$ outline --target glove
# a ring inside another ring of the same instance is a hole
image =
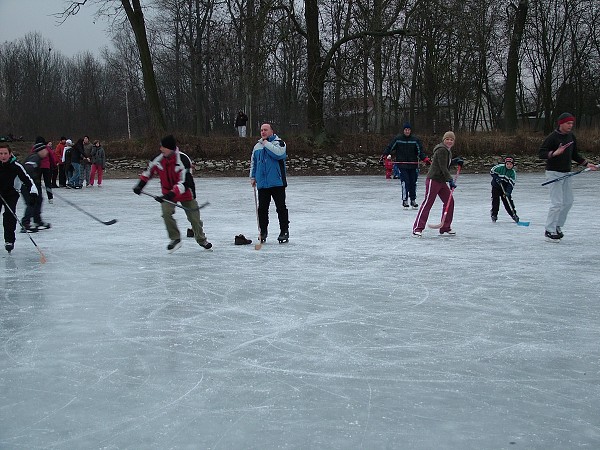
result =
[[[142,180],[140,180],[138,184],[133,188],[133,192],[138,195],[140,195],[143,189],[146,184],[146,182]]]
[[[431,165],[432,162],[430,158],[429,157],[425,157],[423,160],[423,162],[427,165]]]
[[[34,206],[36,203],[38,199],[38,194],[36,193],[29,193],[29,197],[28,206]]]
[[[450,189],[455,189],[457,187],[456,182],[452,179],[448,181],[448,182]]]
[[[507,196],[510,197],[512,193],[513,190],[513,186],[509,183],[503,183],[504,190]]]
[[[458,158],[453,158],[451,162],[456,165],[462,168],[464,163],[464,160],[462,158],[456,157]]]
[[[171,201],[174,199],[175,195],[175,193],[171,191],[170,192],[160,197],[155,197],[156,201],[160,203],[163,203],[166,199],[167,201]]]

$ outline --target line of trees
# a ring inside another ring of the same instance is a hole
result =
[[[498,130],[513,132],[524,125],[548,132],[560,112],[567,110],[579,117],[578,126],[598,126],[600,115],[600,2],[593,0],[333,0],[144,0],[83,0],[63,13],[67,33],[69,21],[76,21],[79,7],[94,8],[112,21],[112,49],[105,49],[99,58],[87,51],[70,59],[51,49],[53,44],[37,32],[0,45],[0,134],[87,134],[111,137],[143,136],[168,130],[198,135],[233,135],[233,119],[240,108],[248,113],[251,133],[256,133],[259,122],[272,121],[281,132],[322,136],[333,133],[394,133],[408,119],[422,134],[450,128],[463,131]]]

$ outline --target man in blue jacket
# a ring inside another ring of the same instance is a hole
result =
[[[289,227],[288,212],[285,202],[286,195],[285,190],[287,186],[285,161],[287,157],[285,142],[275,134],[271,124],[265,122],[260,129],[261,137],[253,148],[250,170],[251,185],[258,189],[258,217],[260,232],[260,241],[265,243],[268,233],[268,215],[271,198],[273,198],[277,211],[280,227],[279,242],[289,242]]]

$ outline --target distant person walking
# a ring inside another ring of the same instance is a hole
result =
[[[248,119],[248,116],[241,110],[240,110],[237,115],[235,121],[235,126],[238,132],[238,136],[241,137],[246,137],[246,127]]]
[[[431,160],[425,155],[420,139],[412,134],[412,128],[409,122],[405,122],[403,128],[403,132],[392,139],[384,151],[383,156],[391,155],[393,163],[395,166],[394,173],[397,173],[401,183],[403,208],[408,208],[410,198],[410,204],[414,209],[418,208],[416,201],[416,189],[419,170],[418,164],[420,160],[427,164],[431,164]]]
[[[441,235],[453,236],[456,234],[451,228],[453,218],[454,202],[452,191],[456,188],[456,184],[449,171],[449,167],[454,163],[462,167],[463,160],[459,158],[452,159],[452,148],[455,142],[455,134],[451,131],[447,131],[443,136],[442,143],[436,145],[433,151],[432,162],[425,181],[425,197],[417,214],[413,227],[413,237],[421,237],[428,219],[429,214],[437,196],[442,200],[443,204],[442,212],[447,211],[447,214],[443,214],[444,221],[439,229]]]
[[[81,183],[87,187],[91,186],[90,185],[90,179],[92,163],[91,159],[92,155],[92,151],[94,147],[90,141],[88,136],[84,136],[83,141],[83,155],[81,159]]]
[[[564,112],[557,118],[557,128],[545,138],[539,150],[539,157],[546,160],[546,180],[549,181],[560,177],[571,171],[573,161],[592,170],[597,170],[596,166],[588,161],[578,153],[576,138],[572,131],[576,119],[572,114]],[[571,176],[549,184],[550,206],[545,226],[545,236],[548,241],[559,242],[564,236],[562,229],[566,221],[568,213],[574,201]]]
[[[270,123],[263,123],[260,130],[261,137],[253,148],[251,160],[250,175],[251,185],[258,189],[258,214],[260,233],[260,241],[265,242],[268,236],[269,210],[271,198],[274,200],[278,216],[280,232],[277,240],[281,243],[289,241],[289,219],[288,210],[285,203],[287,182],[285,161],[287,157],[286,144],[280,137],[276,135]]]
[[[172,253],[181,247],[181,235],[173,216],[176,208],[173,203],[180,202],[185,209],[186,216],[192,227],[196,242],[205,249],[211,249],[212,245],[205,236],[198,206],[191,188],[193,181],[189,168],[184,164],[174,136],[169,135],[162,138],[160,148],[161,154],[152,160],[145,171],[140,176],[140,180],[133,190],[137,195],[141,194],[144,187],[151,178],[159,176],[163,196],[155,198],[161,205],[162,215],[170,241],[167,247],[168,252]]]

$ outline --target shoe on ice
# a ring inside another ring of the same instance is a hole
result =
[[[417,201],[412,200],[411,203],[412,208],[416,208],[415,209],[419,207],[418,203],[415,202]]]
[[[440,235],[443,236],[455,236],[456,234],[456,232],[455,231],[450,229],[451,230],[444,231],[440,231]]]
[[[260,243],[265,243],[267,239],[268,234],[266,233],[260,235]]]
[[[14,248],[14,243],[9,242],[5,242],[5,249],[9,254]]]
[[[403,199],[403,204],[402,204],[404,208],[408,208],[409,206],[409,205],[408,201],[404,200]]]
[[[38,224],[36,224],[37,231],[38,230],[50,229],[51,228],[51,224],[46,222],[42,222]]]
[[[180,239],[176,239],[174,240],[173,240],[168,244],[167,249],[169,253],[172,253],[181,247],[181,241]]]
[[[512,214],[512,219],[516,222],[518,223],[519,222],[519,218],[518,215],[514,214],[513,216]]]
[[[20,231],[22,233],[34,233],[38,231],[37,227],[34,225],[27,224],[23,224],[23,225]]]
[[[235,236],[235,240],[234,241],[235,245],[247,245],[252,243],[252,240],[248,239],[242,234]]]
[[[560,242],[561,238],[561,236],[557,233],[552,233],[546,230],[545,233],[546,240],[550,242]]]
[[[413,231],[412,236],[418,238],[422,237],[422,232],[420,231]]]
[[[53,202],[54,204],[53,199],[48,199],[48,203],[51,204],[53,204]]]
[[[491,219],[493,223],[494,221],[494,224],[497,220],[497,215],[491,215]]]
[[[212,247],[212,243],[211,243],[206,240],[201,243],[199,243],[200,246],[207,250],[211,249]]]
[[[287,230],[283,231],[281,231],[278,237],[278,242],[280,243],[284,243],[289,241],[289,231]]]
[[[561,227],[558,227],[557,225],[556,229],[556,233],[559,237],[561,240],[564,236],[564,234],[562,232]]]

